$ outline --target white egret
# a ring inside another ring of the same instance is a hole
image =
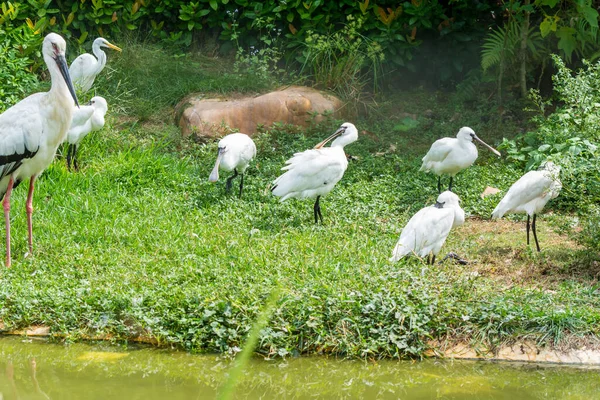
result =
[[[438,196],[436,204],[421,209],[411,218],[403,229],[399,239],[393,251],[390,261],[395,262],[409,254],[414,253],[421,257],[427,256],[428,260],[433,265],[436,257],[444,243],[452,228],[463,224],[465,219],[465,214],[459,204],[459,199],[457,195],[449,191],[445,191]],[[429,255],[434,255],[431,259]]]
[[[473,164],[478,156],[478,151],[472,140],[475,140],[479,142],[490,150],[496,155],[500,156],[499,152],[481,140],[470,127],[464,127],[459,130],[456,138],[443,138],[434,142],[427,154],[423,157],[420,171],[432,172],[438,176],[438,192],[441,192],[441,175],[444,174],[450,175],[449,191],[452,191],[452,186],[453,178],[457,173]]]
[[[256,147],[253,141],[248,135],[241,133],[234,133],[226,136],[219,141],[218,146],[218,153],[215,165],[209,177],[209,182],[216,182],[219,178],[219,168],[228,171],[234,171],[234,174],[227,179],[226,184],[226,191],[229,192],[231,190],[232,180],[240,174],[241,178],[239,189],[239,196],[242,196],[244,177],[244,173],[250,162],[256,156]]]
[[[32,225],[32,201],[35,179],[52,161],[59,145],[63,142],[72,119],[73,105],[78,103],[74,88],[70,78],[65,56],[66,43],[62,37],[54,33],[50,33],[45,38],[42,45],[42,53],[51,77],[51,89],[47,92],[33,94],[10,108],[0,115],[0,193],[4,197],[3,204],[6,229],[6,266],[11,265],[10,241],[10,197],[13,188],[26,178],[30,178],[28,195],[26,205],[28,228],[29,252],[33,252]]]
[[[527,213],[527,223],[526,227],[527,235],[527,243],[529,246],[530,217],[533,217],[531,228],[535,241],[538,253],[540,249],[537,237],[536,226],[536,217],[542,210],[548,201],[557,197],[562,187],[562,185],[559,179],[560,167],[549,161],[542,165],[540,170],[528,172],[520,178],[511,186],[506,194],[494,210],[492,214],[493,219],[499,218],[508,213]]]
[[[77,88],[86,93],[92,86],[96,76],[102,71],[106,63],[106,53],[100,48],[107,47],[121,52],[122,50],[118,47],[112,44],[103,38],[99,37],[93,41],[92,50],[96,57],[95,57],[88,53],[80,54],[72,63],[69,69],[73,82]]]
[[[358,140],[358,131],[352,123],[346,122],[330,136],[318,144],[312,149],[294,154],[292,158],[286,161],[286,166],[282,168],[285,172],[274,181],[271,190],[274,195],[280,197],[282,202],[290,198],[316,198],[314,205],[314,215],[316,224],[319,218],[323,222],[320,206],[320,197],[330,192],[336,184],[343,176],[349,162],[344,151],[344,146]],[[324,148],[322,147],[334,138],[330,147]]]
[[[77,151],[80,143],[90,132],[97,131],[103,128],[105,123],[105,118],[108,108],[106,100],[103,97],[97,96],[92,98],[88,104],[74,109],[71,125],[67,133],[66,140],[68,144],[67,151],[67,167],[70,171],[72,161],[76,171],[79,169],[77,159]]]

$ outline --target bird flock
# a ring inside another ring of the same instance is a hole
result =
[[[50,91],[31,95],[0,114],[0,196],[3,200],[6,232],[6,266],[11,266],[10,235],[10,199],[12,191],[21,181],[29,178],[29,190],[26,204],[29,254],[33,253],[32,218],[32,203],[35,180],[51,163],[59,146],[65,141],[67,146],[66,168],[78,170],[77,151],[82,139],[91,132],[100,130],[104,126],[108,105],[104,98],[95,95],[86,105],[79,105],[76,89],[82,93],[88,92],[106,63],[106,55],[101,47],[122,50],[101,37],[95,40],[92,47],[94,55],[81,54],[68,69],[65,56],[66,43],[60,35],[50,32],[42,43],[42,53],[51,78]],[[465,212],[460,206],[460,199],[452,190],[455,175],[472,165],[478,156],[476,141],[500,157],[499,152],[480,139],[470,127],[462,127],[455,138],[438,139],[423,158],[420,171],[431,172],[438,176],[438,196],[435,204],[422,208],[410,218],[393,250],[390,261],[395,262],[411,254],[427,259],[428,264],[434,263],[452,228],[465,223]],[[281,175],[273,181],[269,190],[283,202],[291,198],[314,199],[313,214],[315,223],[323,222],[320,199],[331,191],[342,178],[349,164],[344,148],[358,139],[358,130],[354,124],[346,121],[331,135],[311,149],[296,153],[286,162]],[[561,189],[560,167],[549,161],[537,171],[530,171],[514,183],[492,213],[492,219],[500,218],[509,213],[527,213],[527,245],[529,241],[530,222],[537,250],[540,251],[536,228],[536,218],[548,201],[558,196]],[[257,150],[253,140],[244,133],[233,133],[219,140],[217,157],[208,181],[215,182],[219,180],[219,170],[234,172],[227,179],[225,187],[227,192],[231,191],[233,179],[240,176],[239,196],[242,196],[245,171],[256,156]],[[450,176],[448,190],[442,192],[441,175]]]

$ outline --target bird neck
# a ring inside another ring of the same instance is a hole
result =
[[[101,48],[99,42],[98,44],[94,43],[93,48],[93,52],[97,59],[96,72],[97,73],[101,72],[104,67],[106,63],[106,54]]]
[[[350,136],[338,136],[332,143],[330,147],[335,148],[335,147],[344,148],[344,146],[354,141]]]
[[[44,58],[46,64],[51,77],[51,88],[48,93],[52,96],[57,96],[62,97],[68,99],[71,97],[69,90],[64,78],[61,73],[56,61],[50,56],[45,55]]]

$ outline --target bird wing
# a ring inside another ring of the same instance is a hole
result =
[[[455,138],[443,138],[434,142],[427,153],[422,160],[423,163],[421,169],[427,171],[432,168],[431,162],[432,163],[442,162],[446,158],[453,148],[452,144],[455,142]]]
[[[276,179],[273,183],[272,192],[277,196],[283,196],[282,201],[298,193],[307,190],[316,189],[323,186],[337,183],[343,175],[347,167],[347,162],[345,158],[334,157],[331,153],[332,148],[325,148],[323,149],[313,149],[294,154],[292,158],[288,160],[283,168],[286,172]]]
[[[526,204],[537,198],[542,197],[549,192],[551,186],[554,181],[542,171],[530,171],[517,180],[509,189],[506,194],[494,210],[492,214],[492,218],[501,218],[505,213],[513,211],[518,207]]]
[[[28,97],[7,110],[0,115],[0,179],[11,174],[22,164],[23,160],[33,157],[39,149],[44,129],[40,113],[34,112],[38,107],[39,102],[44,93],[37,93]]]
[[[88,82],[91,85],[95,76],[93,73],[95,65],[98,61],[94,56],[88,53],[84,53],[76,58],[72,63],[69,69],[69,74],[73,82],[76,86],[83,87],[87,86]],[[92,80],[92,82],[88,81]]]
[[[73,112],[71,123],[71,127],[75,127],[83,125],[91,118],[94,112],[93,106],[82,106],[78,107],[74,107]]]
[[[81,106],[80,108],[74,107],[73,114],[70,126],[66,136],[66,141],[71,144],[78,144],[79,140],[80,140],[91,131],[91,119],[95,111],[93,106]]]
[[[454,211],[451,209],[439,209],[430,205],[418,211],[409,221],[402,231],[399,239],[393,251],[391,261],[396,261],[408,254],[414,252],[421,256],[426,256],[436,244],[443,243],[451,230],[454,220]]]

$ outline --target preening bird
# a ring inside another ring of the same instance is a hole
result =
[[[42,45],[42,53],[51,77],[51,89],[47,92],[33,94],[10,108],[0,115],[0,194],[4,197],[3,204],[6,229],[6,266],[11,265],[10,241],[10,198],[12,189],[25,179],[30,178],[29,190],[26,205],[28,228],[29,252],[33,252],[32,223],[32,201],[35,179],[52,161],[58,147],[64,140],[72,119],[73,108],[78,102],[70,77],[65,57],[66,41],[56,33],[50,33],[45,38]]]
[[[77,152],[80,143],[90,132],[97,131],[103,128],[105,123],[105,118],[108,108],[106,100],[103,97],[97,96],[91,99],[85,106],[78,107],[73,110],[73,115],[71,124],[66,136],[67,148],[67,168],[71,170],[71,160],[76,171],[78,170]]]
[[[73,81],[76,87],[86,93],[91,88],[96,77],[103,69],[106,63],[106,54],[102,49],[102,47],[107,47],[121,52],[122,50],[118,47],[112,44],[105,39],[100,37],[94,40],[92,47],[92,51],[96,57],[88,53],[80,54],[72,63],[69,70]]]
[[[445,174],[450,176],[449,191],[452,191],[453,178],[457,173],[473,164],[478,156],[478,150],[472,140],[476,140],[498,156],[501,156],[497,150],[488,145],[479,138],[471,128],[467,127],[463,127],[459,131],[456,138],[443,138],[434,142],[427,154],[423,157],[420,171],[432,172],[438,176],[438,192],[441,192],[441,175]]]
[[[248,135],[241,133],[233,133],[222,138],[218,144],[218,153],[215,165],[209,177],[209,182],[216,182],[219,178],[219,168],[228,171],[234,171],[234,174],[227,179],[226,184],[226,190],[228,193],[231,189],[233,179],[241,174],[239,190],[239,196],[242,196],[244,177],[244,173],[250,162],[256,156],[256,147],[253,141]]]
[[[493,219],[499,218],[508,213],[523,213],[527,214],[527,223],[526,227],[527,235],[527,243],[529,246],[530,217],[533,217],[531,228],[535,241],[538,253],[540,249],[537,237],[536,226],[536,217],[542,210],[548,201],[557,197],[562,187],[562,185],[559,179],[560,167],[549,161],[541,166],[540,170],[528,172],[520,178],[511,186],[506,194],[494,210],[492,214]]]
[[[312,149],[294,154],[292,158],[286,161],[286,165],[282,168],[285,172],[274,181],[271,190],[274,195],[280,197],[282,202],[290,198],[316,198],[314,205],[314,218],[316,224],[319,219],[323,222],[320,206],[320,197],[330,192],[336,184],[343,176],[348,164],[347,158],[343,147],[357,140],[358,136],[358,131],[352,123],[346,122],[330,136],[318,144]],[[333,139],[331,147],[323,148],[323,146]]]
[[[411,218],[403,229],[399,239],[393,251],[390,261],[395,262],[408,255],[414,253],[420,257],[427,257],[429,262],[433,265],[436,257],[448,236],[451,229],[464,223],[465,215],[459,204],[459,199],[457,195],[449,191],[445,191],[438,196],[436,204],[421,209]]]

